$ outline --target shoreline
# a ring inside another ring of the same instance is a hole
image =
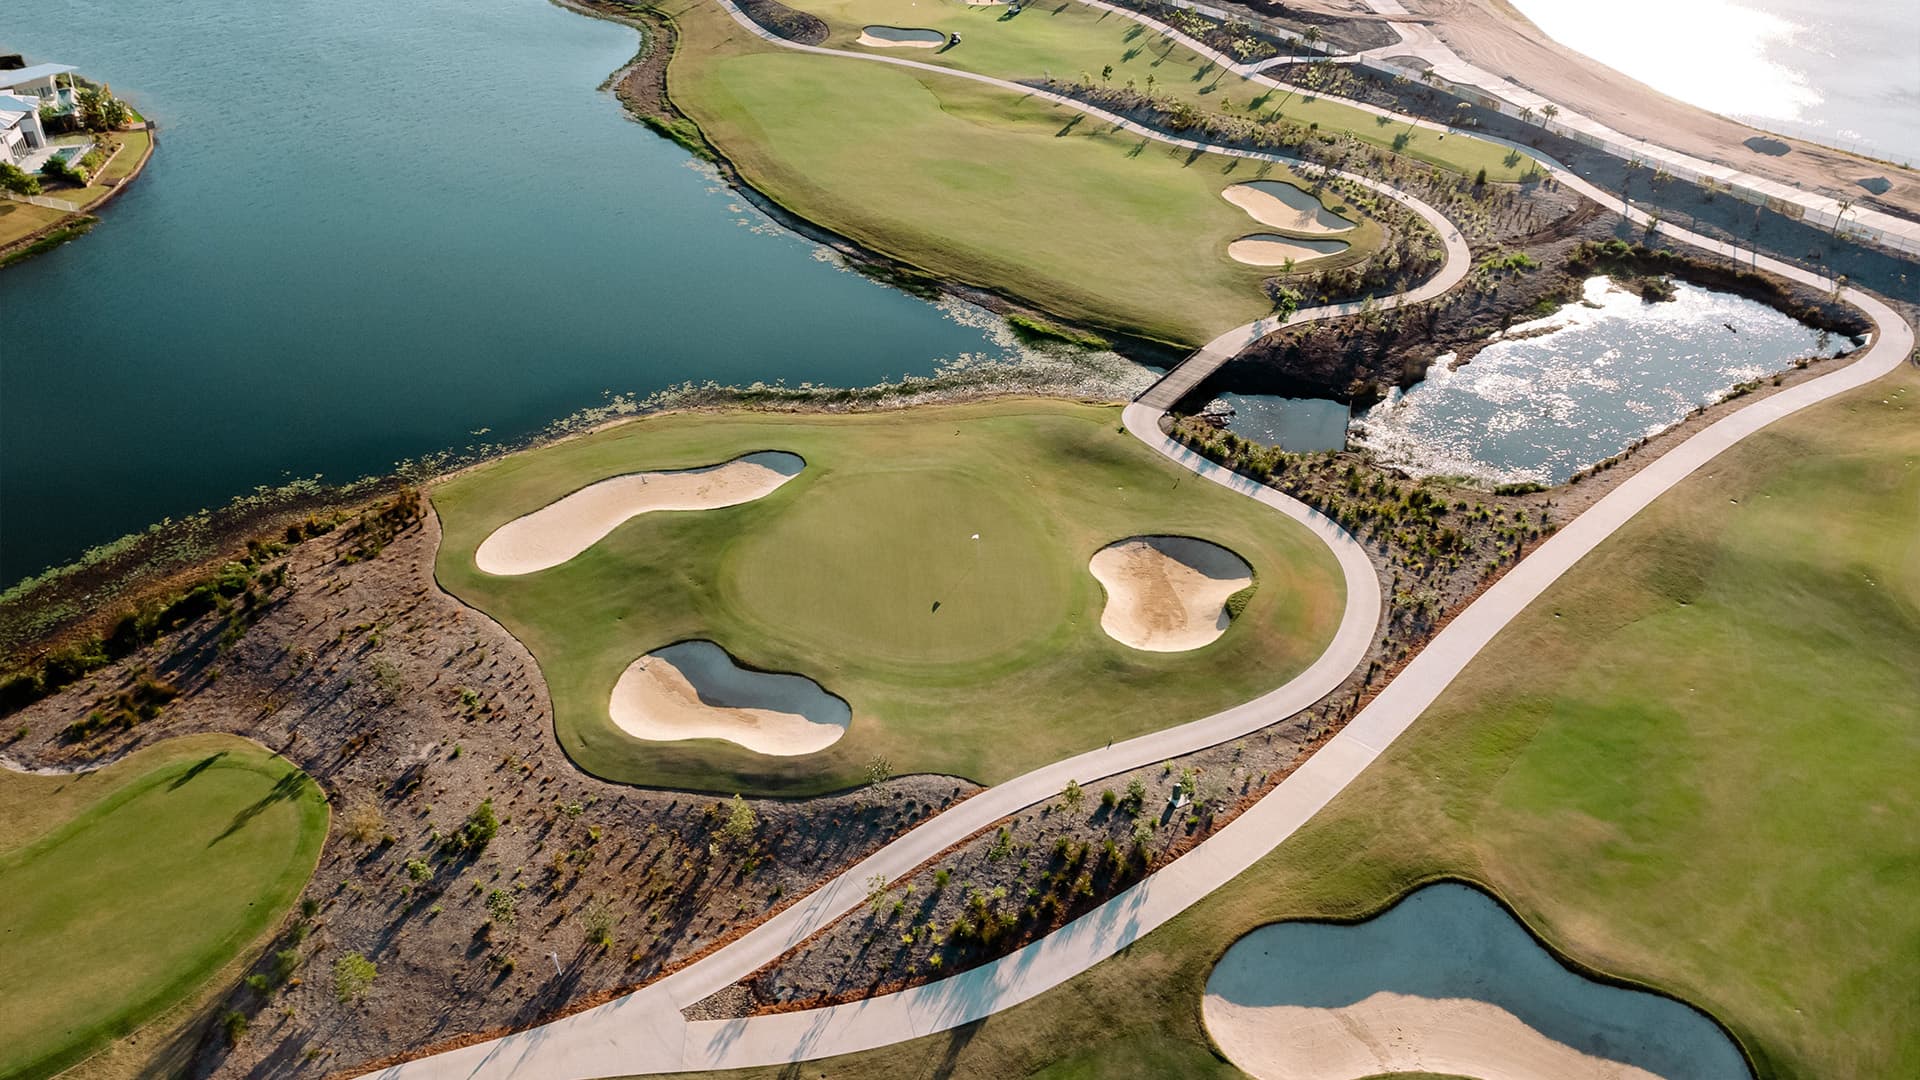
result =
[[[147,145],[141,156],[128,173],[109,186],[107,191],[83,206],[14,241],[0,246],[0,271],[58,247],[91,231],[102,220],[96,212],[115,199],[144,172],[157,147],[157,123],[144,118],[139,125],[108,134],[123,136],[142,131],[147,135]],[[125,148],[124,143],[99,168],[102,173]]]

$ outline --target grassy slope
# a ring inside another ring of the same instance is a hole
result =
[[[9,200],[0,200],[0,247],[16,242],[69,216],[67,212]]]
[[[1066,318],[1191,346],[1271,310],[1259,283],[1272,272],[1234,262],[1225,253],[1232,239],[1266,229],[1218,196],[1231,183],[1264,176],[1294,180],[1287,170],[1232,158],[1178,153],[1144,139],[1119,137],[1067,110],[971,83],[879,65],[786,52],[754,39],[706,0],[674,0],[667,5],[683,35],[670,72],[674,99],[756,187],[799,215],[941,276],[1009,291]],[[1380,244],[1380,227],[1369,221],[1346,237],[1355,247],[1309,265],[1330,268],[1353,261]]]
[[[1494,181],[1515,181],[1535,167],[1531,159],[1461,133],[1442,139],[1438,133],[1385,122],[1370,112],[1307,94],[1290,95],[1254,84],[1130,19],[1073,2],[1028,6],[1017,17],[1005,18],[1006,7],[969,6],[957,0],[795,0],[790,5],[822,16],[833,32],[826,45],[858,51],[883,52],[1014,80],[1034,80],[1050,75],[1059,80],[1099,79],[1105,66],[1112,65],[1111,85],[1122,86],[1130,79],[1142,90],[1151,73],[1156,96],[1181,98],[1201,110],[1277,117],[1329,131],[1347,131],[1364,141],[1471,177],[1482,167]],[[856,44],[862,26],[873,23],[961,32],[963,44],[952,50],[872,49]],[[1407,138],[1396,148],[1394,140],[1404,132]]]
[[[446,529],[437,569],[442,584],[500,619],[536,654],[554,696],[559,737],[579,765],[600,776],[654,785],[791,794],[843,788],[863,781],[865,762],[881,754],[900,772],[946,772],[990,783],[1109,741],[1195,719],[1276,686],[1316,658],[1337,625],[1344,595],[1335,562],[1318,539],[1269,509],[1184,475],[1117,430],[1117,408],[1019,401],[861,416],[693,415],[656,418],[510,459],[454,479],[432,492]],[[854,726],[832,749],[795,759],[755,755],[721,741],[647,743],[624,736],[607,719],[607,698],[621,670],[645,651],[690,637],[711,637],[750,665],[811,675],[854,705]],[[704,465],[769,447],[801,453],[809,468],[765,500],[717,511],[642,515],[562,567],[519,578],[487,577],[472,566],[472,550],[498,525],[592,481],[626,471]],[[1260,576],[1252,603],[1218,643],[1184,655],[1135,652],[1112,641],[1097,627],[1104,599],[1085,562],[1102,545],[1133,534],[1170,531],[1207,536],[1242,553]]]
[[[1546,939],[1588,964],[1675,991],[1730,1024],[1769,1077],[1890,1077],[1920,1074],[1920,904],[1920,843],[1914,831],[1920,743],[1920,374],[1908,370],[1748,439],[1630,523],[1496,639],[1433,709],[1329,808],[1260,864],[1130,950],[1034,1001],[968,1030],[822,1064],[833,1078],[1040,1074],[1051,1078],[1239,1075],[1213,1057],[1198,1019],[1198,997],[1213,958],[1248,928],[1291,916],[1360,917],[1438,873],[1468,874],[1497,886]]]
[[[39,777],[0,772],[0,814],[10,824],[0,859],[0,905],[8,932],[0,937],[0,986],[34,989],[11,997],[0,1015],[0,1076],[47,1076],[171,1006],[269,931],[305,886],[324,840],[329,815],[321,793],[305,776],[253,743],[230,737],[204,736],[165,742],[88,776]]]

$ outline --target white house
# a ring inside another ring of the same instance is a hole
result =
[[[75,86],[72,66],[56,64],[39,64],[13,70],[0,70],[0,94],[36,98],[42,108],[48,108],[57,113],[72,111],[75,107]]]
[[[46,147],[49,141],[40,117],[43,109],[57,114],[72,112],[76,106],[73,67],[59,64],[41,64],[13,70],[0,71],[0,161],[18,165],[31,154]]]
[[[10,93],[0,93],[0,161],[16,165],[34,151],[46,145],[46,135],[39,116],[39,104],[36,98],[18,96]]]

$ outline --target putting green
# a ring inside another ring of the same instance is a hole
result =
[[[1205,716],[1279,685],[1317,658],[1337,627],[1345,596],[1337,565],[1322,543],[1298,523],[1214,485],[1197,482],[1118,429],[1119,409],[1052,401],[1019,400],[857,415],[690,414],[655,417],[510,458],[448,480],[431,491],[445,530],[436,572],[446,588],[499,619],[533,651],[552,690],[559,740],[581,767],[612,780],[730,793],[806,794],[862,783],[870,758],[885,757],[897,772],[942,772],[990,784],[1087,748]],[[749,667],[808,676],[852,706],[851,728],[827,749],[795,758],[758,755],[723,740],[640,741],[611,723],[608,701],[622,673],[643,653],[692,638],[711,640]],[[505,579],[475,567],[474,548],[499,525],[592,482],[638,470],[694,467],[769,448],[801,454],[807,466],[787,484],[755,501],[707,511],[650,513],[627,521],[580,555],[551,569]],[[1104,597],[1087,561],[1115,539],[1172,532],[1200,536],[1235,551],[1253,567],[1260,587],[1219,641],[1188,653],[1138,652],[1100,630]]]
[[[19,847],[0,855],[0,984],[7,1002],[0,1012],[0,1077],[44,1077],[67,1067],[179,1001],[277,924],[309,879],[325,837],[329,817],[324,797],[304,774],[253,743],[223,735],[165,742],[87,776],[39,777],[0,771],[0,808]]]
[[[859,655],[900,664],[942,664],[1009,656],[1034,649],[1066,616],[1069,593],[1061,576],[1049,573],[1052,540],[1037,507],[1024,507],[980,480],[952,470],[905,468],[831,476],[767,527],[743,539],[725,562],[721,583],[731,605],[776,636],[810,639],[821,652]]]

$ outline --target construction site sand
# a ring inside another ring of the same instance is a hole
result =
[[[1251,567],[1234,552],[1215,544],[1190,537],[1144,536],[1117,541],[1095,553],[1088,566],[1106,591],[1107,601],[1101,617],[1101,628],[1112,638],[1135,649],[1160,652],[1179,652],[1198,648],[1218,639],[1230,623],[1225,601],[1254,582]]]
[[[902,28],[878,25],[865,26],[856,43],[872,47],[889,48],[898,47],[921,48],[937,48],[945,45],[948,39],[947,34],[941,31],[922,28]]]
[[[843,736],[851,721],[850,705],[805,676],[762,672],[740,667],[726,651],[712,641],[694,640],[667,646],[640,657],[621,674],[609,702],[610,719],[623,731],[637,738],[658,741],[711,738],[728,740],[760,754],[794,757],[822,750]]]
[[[1748,1074],[1738,1050],[1710,1020],[1683,1004],[1649,993],[1596,983],[1561,966],[1491,899],[1463,885],[1445,884],[1420,889],[1383,916],[1354,926],[1282,922],[1257,929],[1230,946],[1209,976],[1202,1017],[1212,1038],[1231,1063],[1260,1080],[1349,1080],[1401,1072],[1471,1076],[1481,1080],[1744,1080]]]
[[[1297,265],[1346,250],[1350,246],[1344,241],[1297,239],[1270,234],[1255,234],[1232,241],[1228,248],[1229,256],[1239,262],[1254,266],[1269,267],[1282,266],[1291,261]]]
[[[746,455],[722,464],[694,469],[637,473],[610,478],[580,489],[543,508],[504,524],[485,539],[474,554],[477,566],[486,573],[505,576],[530,573],[562,564],[592,546],[629,518],[649,512],[717,509],[762,498],[798,474],[806,463],[797,455],[776,450]]]
[[[1222,191],[1222,198],[1243,210],[1256,221],[1273,228],[1305,233],[1335,233],[1353,228],[1355,223],[1329,210],[1312,194],[1294,185],[1282,182],[1260,180],[1231,185]]]

